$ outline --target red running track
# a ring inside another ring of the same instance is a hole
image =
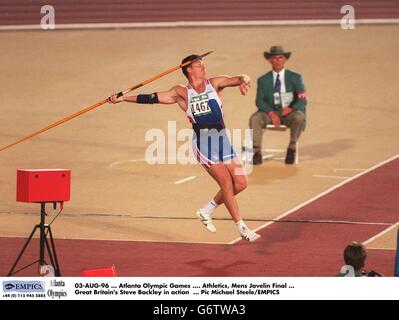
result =
[[[194,0],[97,0],[1,0],[0,5],[0,25],[39,25],[47,10],[41,13],[42,6],[51,4],[55,11],[55,24],[85,23],[119,23],[197,21],[226,21],[237,20],[241,21],[266,20],[270,21],[277,20],[341,19],[344,15],[340,12],[343,6],[349,4],[354,7],[356,19],[399,18],[399,2],[395,0],[351,0],[350,2],[342,0],[281,0],[277,1],[267,0],[217,0],[204,0],[200,1]]]
[[[396,159],[340,187],[292,213],[279,222],[273,223],[260,231],[262,238],[254,243],[239,242],[233,245],[218,245],[115,241],[73,240],[56,240],[57,251],[63,276],[79,276],[82,268],[106,267],[115,264],[119,276],[332,276],[338,272],[343,263],[342,252],[345,246],[352,241],[363,242],[387,228],[387,225],[302,222],[305,220],[319,220],[396,223],[399,219],[399,159]],[[395,250],[369,250],[369,255],[365,266],[388,276],[393,276]],[[7,274],[26,239],[14,238],[0,238],[1,253],[0,258],[0,276]],[[38,240],[33,240],[18,266],[23,266],[38,259]],[[35,266],[21,272],[17,275],[37,276]]]

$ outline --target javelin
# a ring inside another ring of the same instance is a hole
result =
[[[16,145],[22,142],[30,139],[44,132],[62,124],[79,116],[101,106],[108,102],[110,98],[107,98],[94,104],[64,118],[52,124],[33,133],[21,139],[10,144],[0,148],[0,152],[11,147]],[[130,87],[125,90],[118,93],[117,98],[127,93],[137,89],[162,77],[177,70],[186,66],[193,62],[206,56],[212,53],[214,51],[211,51],[201,55],[197,58],[186,62],[169,69],[146,80],[134,86]]]

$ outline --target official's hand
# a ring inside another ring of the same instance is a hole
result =
[[[120,93],[117,93],[112,95],[108,98],[108,102],[114,104],[119,103],[124,101],[123,96],[124,95],[122,95],[118,97],[118,94]]]
[[[287,108],[283,108],[281,115],[284,116],[286,116],[292,112],[293,112],[293,109],[288,107]]]
[[[282,125],[281,124],[281,121],[277,114],[273,111],[271,112],[269,112],[268,115],[270,118],[273,124],[273,125],[278,126]]]
[[[240,93],[245,96],[248,92],[250,85],[250,77],[247,75],[241,75],[240,79],[241,81],[241,83],[239,87]]]

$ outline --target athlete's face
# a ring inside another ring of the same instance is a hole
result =
[[[202,60],[198,60],[194,62],[193,62],[190,67],[191,71],[190,74],[195,78],[205,78],[206,70],[204,62]]]

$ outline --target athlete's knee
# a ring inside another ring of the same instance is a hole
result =
[[[230,176],[222,176],[224,177],[219,177],[217,180],[218,183],[221,188],[221,189],[226,190],[233,189],[233,182]]]
[[[248,184],[248,182],[246,178],[243,178],[235,182],[234,185],[234,193],[237,194],[241,192],[247,188]]]
[[[239,183],[234,185],[234,191],[235,195],[238,194],[247,188],[247,183],[245,182],[243,183]]]

